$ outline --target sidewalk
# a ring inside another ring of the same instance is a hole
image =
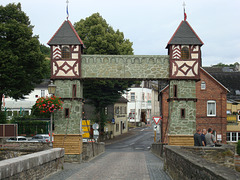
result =
[[[106,145],[107,145],[118,142],[124,140],[125,140],[137,134],[137,131],[133,130],[136,128],[132,128],[126,133],[124,133],[120,135],[114,137],[114,138],[103,141],[105,144]]]

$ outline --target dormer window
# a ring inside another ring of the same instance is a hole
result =
[[[70,50],[69,46],[63,46],[61,50],[62,52],[62,59],[70,59]]]
[[[181,50],[181,59],[189,59],[189,48],[186,46],[184,46]]]

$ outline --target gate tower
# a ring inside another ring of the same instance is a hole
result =
[[[168,98],[169,106],[169,112],[168,141],[169,145],[193,145],[193,135],[196,130],[196,81],[198,81],[200,77],[199,71],[201,64],[201,47],[203,43],[194,31],[188,22],[184,19],[180,24],[170,40],[169,41],[166,48],[168,49],[169,61],[169,100]]]
[[[82,137],[81,133],[82,129],[81,125],[82,115],[82,108],[83,88],[81,80],[80,82],[81,74],[81,57],[82,51],[84,46],[82,41],[73,27],[70,21],[66,19],[57,31],[49,41],[48,44],[51,48],[51,78],[56,86],[56,94],[54,95],[61,97],[62,101],[64,102],[63,107],[63,111],[55,112],[55,121],[54,140],[53,147],[63,147],[65,150],[65,161],[75,161],[80,162],[82,158],[81,159],[82,149]]]

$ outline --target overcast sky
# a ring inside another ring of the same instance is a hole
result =
[[[183,19],[183,0],[83,0],[69,0],[69,19],[73,24],[81,19],[88,17],[97,12],[106,20],[108,24],[116,30],[118,29],[124,33],[126,39],[128,39],[133,43],[134,55],[166,55],[167,51],[165,48],[168,42]],[[240,0],[185,0],[186,6],[187,20],[197,34],[204,43],[202,47],[202,58],[203,66],[210,66],[221,62],[226,64],[230,64],[236,62],[240,62]],[[20,2],[22,6],[22,10],[29,16],[32,25],[34,25],[34,34],[39,36],[40,42],[45,45],[57,30],[66,18],[66,0],[1,0],[0,5],[4,5],[14,2]]]

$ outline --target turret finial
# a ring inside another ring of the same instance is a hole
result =
[[[185,11],[185,10],[186,5],[184,1],[183,3],[184,15],[184,21],[186,21],[187,17],[187,15]]]
[[[66,9],[67,17],[67,21],[69,17],[68,7],[69,1],[67,0],[66,2],[67,4]]]

